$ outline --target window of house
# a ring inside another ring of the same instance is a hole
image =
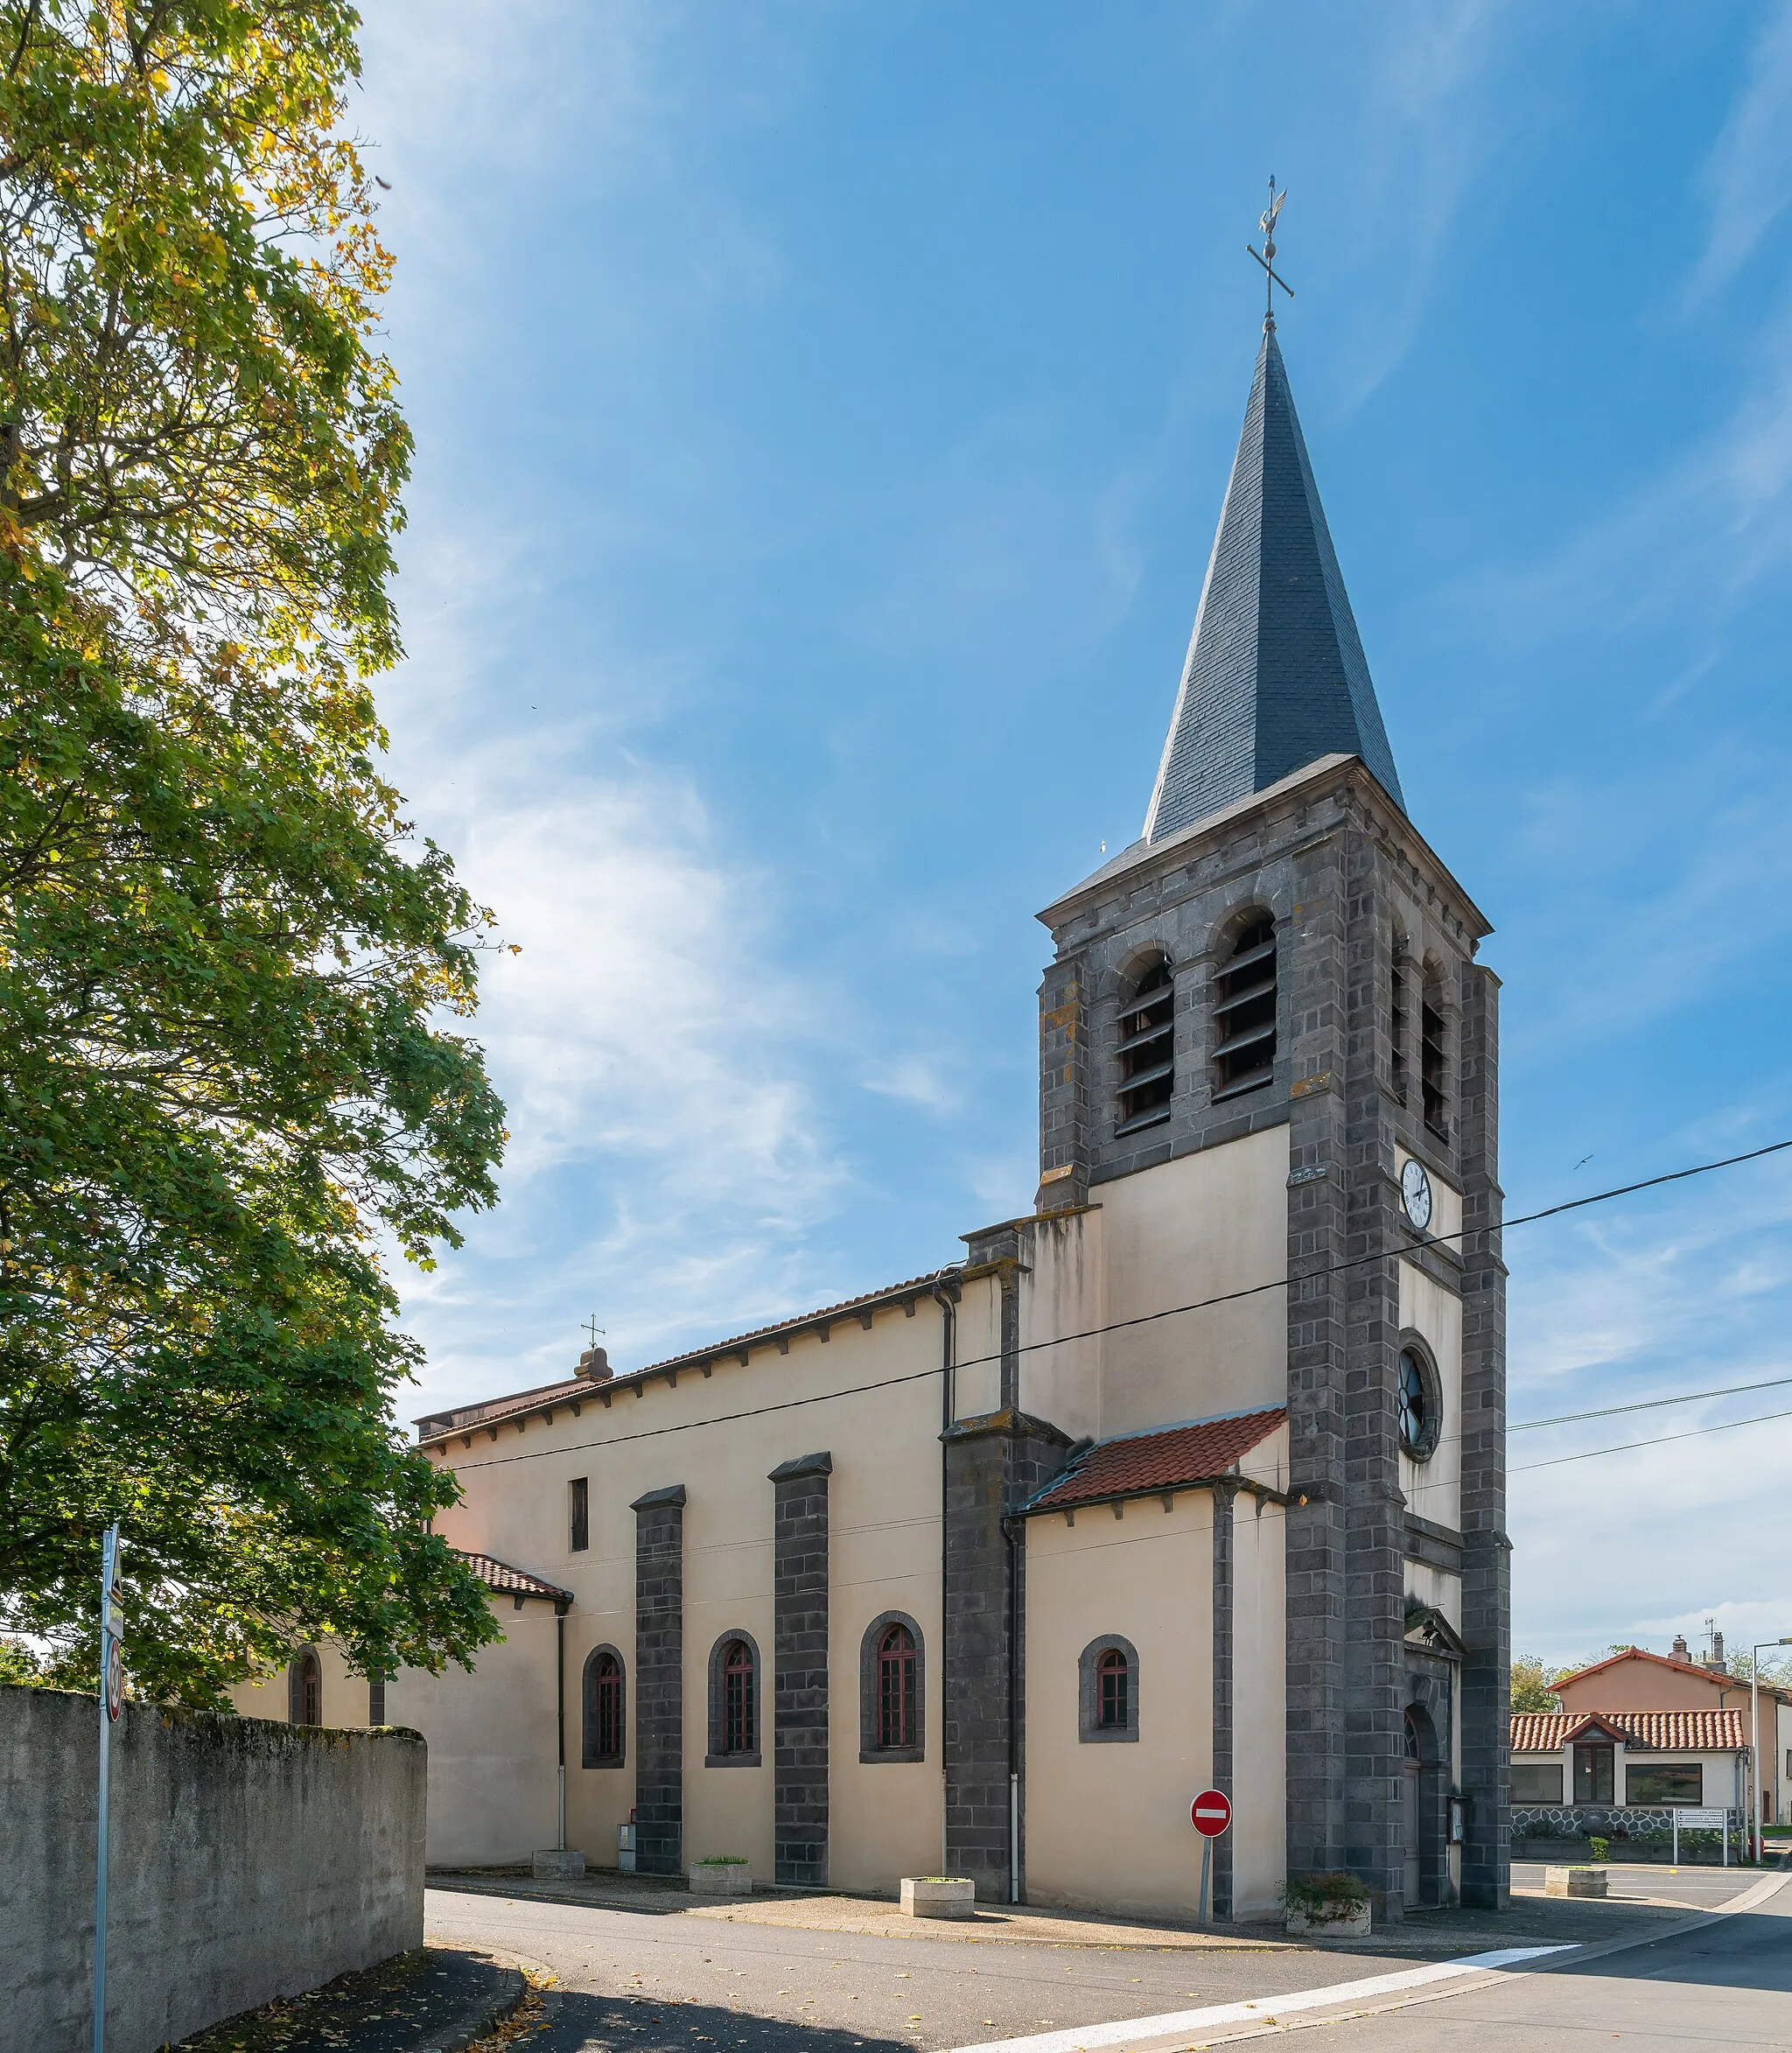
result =
[[[370,1727],[383,1727],[387,1723],[385,1694],[386,1686],[384,1676],[373,1675],[368,1678],[368,1694],[369,1698],[368,1721]]]
[[[1527,1763],[1514,1762],[1511,1767],[1511,1801],[1516,1804],[1559,1805],[1563,1800],[1563,1770],[1561,1762]]]
[[[589,1551],[589,1478],[580,1477],[570,1481],[569,1488],[570,1552]]]
[[[1086,1646],[1080,1659],[1079,1699],[1080,1739],[1084,1742],[1137,1741],[1139,1728],[1138,1657],[1130,1642],[1116,1635],[1107,1635]]]
[[[1265,914],[1251,916],[1240,932],[1214,977],[1214,1097],[1218,1099],[1269,1083],[1272,1077],[1277,1037],[1277,949],[1274,918]]]
[[[1448,1139],[1449,1131],[1446,1097],[1446,1071],[1445,1027],[1440,987],[1435,980],[1427,982],[1422,999],[1420,1015],[1422,1108],[1425,1125],[1440,1138]]]
[[[1172,973],[1167,959],[1160,957],[1140,974],[1130,998],[1122,1006],[1118,1049],[1122,1076],[1116,1132],[1123,1134],[1168,1119],[1174,1087],[1174,994]]]
[[[925,1757],[923,1738],[924,1674],[922,1642],[918,1623],[906,1614],[886,1612],[872,1621],[864,1631],[860,1652],[861,1762],[918,1762]]]
[[[1574,1801],[1577,1804],[1609,1804],[1614,1801],[1614,1750],[1611,1745],[1577,1745],[1574,1749]]]
[[[293,1659],[289,1671],[289,1721],[296,1725],[318,1726],[322,1724],[321,1665],[316,1650],[306,1648]]]
[[[1401,1451],[1415,1461],[1427,1460],[1438,1445],[1441,1429],[1441,1385],[1430,1355],[1415,1335],[1404,1336],[1398,1366],[1397,1415]]]
[[[1641,1766],[1627,1763],[1626,1789],[1628,1804],[1637,1806],[1703,1806],[1703,1764],[1653,1764]]]
[[[612,1646],[594,1648],[585,1663],[583,1699],[583,1764],[586,1767],[620,1766],[626,1753],[625,1715],[626,1712],[625,1674],[620,1656]]]
[[[760,1650],[749,1633],[737,1630],[724,1635],[711,1648],[709,1673],[709,1739],[708,1766],[756,1766],[761,1763],[759,1718]]]

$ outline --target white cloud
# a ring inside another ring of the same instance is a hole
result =
[[[1746,81],[1706,165],[1705,182],[1711,200],[1711,222],[1705,248],[1689,283],[1686,297],[1690,306],[1704,303],[1737,276],[1768,230],[1792,205],[1792,6],[1782,5],[1767,18],[1751,52]]]

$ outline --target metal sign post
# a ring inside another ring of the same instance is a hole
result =
[[[1211,1922],[1211,1873],[1214,1840],[1228,1828],[1232,1819],[1232,1805],[1224,1792],[1209,1789],[1195,1797],[1190,1807],[1190,1821],[1202,1839],[1202,1862],[1198,1921],[1204,1926]]]
[[[93,2053],[104,2053],[105,2022],[107,1901],[109,1827],[109,1735],[122,1703],[122,1619],[117,1582],[122,1546],[116,1524],[107,1528],[103,1537],[101,1602],[99,1740],[95,1913],[94,1957]]]

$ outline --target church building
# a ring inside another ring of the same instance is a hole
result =
[[[1194,1915],[1202,1862],[1190,1801],[1211,1787],[1230,1797],[1233,1826],[1214,1844],[1214,1916],[1272,1917],[1290,1874],[1354,1872],[1390,1920],[1418,1905],[1503,1906],[1508,1888],[1504,1303],[1497,1165],[1497,979],[1475,959],[1488,923],[1410,821],[1270,320],[1142,837],[1040,913],[1052,948],[1040,996],[1040,1179],[1032,1210],[965,1234],[963,1254],[931,1272],[627,1370],[593,1349],[564,1380],[421,1419],[420,1443],[465,1491],[439,1529],[480,1567],[508,1636],[467,1673],[353,1681],[327,1647],[295,1664],[293,1716],[413,1725],[429,1739],[430,1862],[499,1865],[560,1842],[612,1867],[630,1826],[639,1870],[675,1876],[706,1857],[746,1856],[757,1881],[893,1894],[904,1875],[973,1876],[981,1898],[1172,1917]]]

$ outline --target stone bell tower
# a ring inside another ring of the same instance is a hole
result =
[[[1239,1275],[1238,1288],[1285,1290],[1285,1360],[1271,1370],[1285,1391],[1291,1439],[1286,1534],[1285,1790],[1288,1871],[1353,1870],[1393,1916],[1414,1902],[1504,1903],[1509,1881],[1506,1787],[1509,1575],[1505,1521],[1504,1287],[1497,1174],[1497,979],[1474,959],[1489,925],[1411,823],[1322,508],[1271,320],[1266,321],[1243,425],[1143,837],[1042,914],[1056,948],[1041,990],[1041,1215],[1101,1202],[1103,1187],[1186,1155],[1286,1128],[1285,1265],[1278,1278]],[[1215,1688],[1214,1772],[1229,1759]]]

